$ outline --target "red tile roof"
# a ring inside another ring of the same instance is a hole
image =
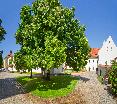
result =
[[[90,56],[95,58],[98,57],[98,53],[100,49],[101,48],[91,48]]]

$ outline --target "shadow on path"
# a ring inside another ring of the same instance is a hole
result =
[[[21,85],[17,83],[15,79],[16,78],[7,78],[3,79],[0,79],[0,100],[3,99],[4,99],[8,97],[15,96],[13,95],[23,94],[24,92],[21,86],[19,86]]]

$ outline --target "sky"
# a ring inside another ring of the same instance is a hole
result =
[[[82,24],[86,26],[86,30],[85,33],[88,40],[91,48],[101,48],[103,41],[105,40],[111,35],[116,45],[117,45],[117,0],[60,0],[61,4],[66,7],[71,8],[74,6],[75,8],[75,18],[79,20],[80,22],[80,24]],[[31,5],[31,3],[35,0],[0,0],[0,18],[1,18],[3,22],[2,25],[5,29],[7,33],[5,36],[5,40],[0,43],[0,50],[3,50],[3,57],[5,57],[9,52],[11,49],[13,52],[13,53],[20,49],[20,47],[17,43],[16,45],[15,35],[15,31],[16,32],[18,28],[18,24],[20,21],[20,11],[23,5]]]

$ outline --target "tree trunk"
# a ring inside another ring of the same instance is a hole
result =
[[[50,70],[47,70],[47,73],[46,80],[50,81]]]
[[[30,78],[32,78],[32,70],[31,68],[31,73]]]
[[[45,68],[41,68],[42,72],[42,79],[45,79]]]

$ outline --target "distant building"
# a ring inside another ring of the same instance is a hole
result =
[[[12,51],[10,51],[10,53],[5,57],[3,61],[5,63],[3,64],[5,69],[10,70],[15,70],[13,61],[14,59]]]
[[[87,71],[98,71],[98,73],[99,75],[104,74],[105,74],[105,70],[111,67],[111,61],[115,59],[117,59],[117,48],[111,36],[109,36],[107,40],[103,42],[103,44],[101,48],[92,48],[90,54],[90,58],[88,59],[86,67],[85,67]]]
[[[87,71],[96,71],[96,69],[98,66],[98,53],[100,49],[98,48],[92,48],[90,54],[90,56],[87,62],[87,65],[85,66]]]
[[[105,64],[110,65],[111,65],[111,61],[114,60],[115,57],[116,59],[117,55],[117,48],[114,42],[111,37],[110,35],[109,38],[105,41],[104,41],[101,49],[100,49],[98,54],[99,58],[99,64],[103,65],[107,65]]]

